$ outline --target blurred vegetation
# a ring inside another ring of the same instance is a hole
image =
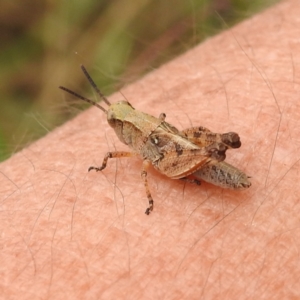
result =
[[[76,113],[74,107],[64,103],[64,97],[57,86],[64,85],[82,93],[82,89],[88,85],[79,68],[80,63],[85,64],[98,85],[105,94],[109,94],[123,83],[127,83],[192,47],[207,37],[220,31],[225,26],[218,15],[230,26],[276,2],[276,0],[172,0],[159,1],[141,0],[132,1],[122,0],[75,0],[71,1],[61,0],[16,0],[12,1],[2,0],[0,15],[0,97],[1,101],[0,120],[0,161],[4,159],[65,121]]]

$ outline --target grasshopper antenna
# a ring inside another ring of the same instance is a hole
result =
[[[81,65],[81,68],[84,74],[88,80],[89,82],[98,94],[104,101],[109,107],[111,104],[108,100],[102,93],[96,85],[95,83],[83,65]]]
[[[59,88],[78,98],[95,106],[102,110],[105,114],[107,114],[107,110],[97,103],[65,87],[61,86],[59,86]],[[95,83],[83,65],[81,65],[81,68],[89,82],[95,90],[100,97],[101,98],[102,98],[109,107],[111,104],[108,100],[102,93],[96,85]]]
[[[59,86],[59,88],[78,98],[95,106],[99,108],[106,114],[107,114],[107,110],[101,106],[97,103],[85,97],[80,95],[73,91],[65,87],[61,86]]]

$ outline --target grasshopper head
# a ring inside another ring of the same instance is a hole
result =
[[[131,113],[135,110],[129,102],[125,101],[120,101],[118,102],[110,105],[108,110],[107,113],[107,120],[109,124],[115,131],[118,137],[123,143],[127,144],[124,139],[123,136],[123,127],[124,119],[125,121],[127,115]]]
[[[80,99],[93,105],[97,107],[103,111],[107,116],[107,120],[109,124],[115,131],[118,137],[123,143],[128,144],[124,139],[123,134],[123,127],[126,116],[131,113],[135,110],[129,102],[125,101],[120,101],[116,103],[112,104],[108,101],[108,99],[104,96],[86,70],[84,66],[80,66],[83,72],[94,89],[100,97],[107,104],[108,108],[107,110],[99,104],[87,98],[82,96],[71,90],[67,88],[60,86],[61,89]]]

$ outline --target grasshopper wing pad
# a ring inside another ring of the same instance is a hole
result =
[[[176,179],[188,176],[198,170],[211,161],[211,157],[214,149],[207,147],[203,147],[201,148],[181,136],[162,130],[159,128],[150,135],[150,142],[156,147],[157,151],[161,156],[158,160],[152,162],[154,167],[162,173],[171,178]]]
[[[181,178],[186,177],[191,174],[202,168],[211,161],[210,154],[203,147],[202,149],[198,148],[199,149],[183,150],[179,157],[177,153],[167,153],[164,158],[158,161],[154,166],[162,173],[173,179],[177,179]]]

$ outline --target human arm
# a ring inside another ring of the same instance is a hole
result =
[[[276,294],[280,298],[299,297],[299,188],[299,70],[300,66],[299,21],[300,8],[297,1],[287,1],[205,42],[123,90],[123,94],[136,108],[158,116],[162,111],[167,114],[166,120],[180,128],[202,125],[216,132],[237,131],[241,137],[243,147],[228,152],[226,160],[252,176],[252,186],[245,192],[224,190],[204,183],[200,187],[169,179],[154,171],[149,171],[149,182],[155,205],[150,217],[143,214],[148,204],[140,175],[141,161],[126,159],[116,162],[110,161],[102,173],[86,172],[91,165],[100,165],[106,152],[113,150],[128,150],[117,139],[100,111],[95,108],[90,109],[1,164],[1,276],[0,289],[7,298],[29,298],[33,296],[44,298],[135,299],[159,298],[174,299],[207,297],[229,299],[264,298],[269,299]],[[123,98],[118,93],[109,98],[113,102]]]

